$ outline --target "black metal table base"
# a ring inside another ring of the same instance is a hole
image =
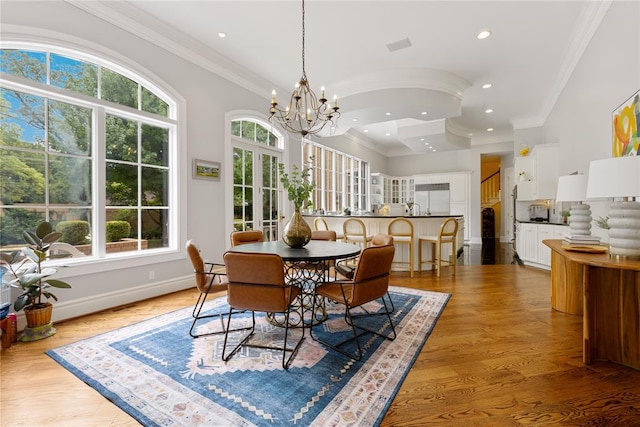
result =
[[[316,262],[285,262],[286,270],[285,274],[287,283],[288,283],[301,289],[301,293],[292,305],[292,309],[289,316],[289,327],[300,327],[320,324],[328,317],[324,297],[316,295],[315,288],[320,283],[329,280],[330,276],[330,262],[320,261]],[[266,318],[271,324],[282,327],[285,327],[285,315],[282,313],[267,313]],[[316,314],[312,319],[313,313]],[[303,313],[301,318],[300,313]]]

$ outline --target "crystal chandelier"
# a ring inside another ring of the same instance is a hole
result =
[[[319,133],[328,122],[333,129],[340,115],[336,96],[334,95],[332,106],[325,97],[325,87],[321,87],[320,100],[310,88],[305,69],[305,13],[304,0],[302,0],[302,75],[299,82],[297,82],[288,105],[283,109],[278,107],[275,90],[272,91],[270,114],[269,120],[279,124],[290,132],[300,134],[304,137],[309,134],[314,135]]]

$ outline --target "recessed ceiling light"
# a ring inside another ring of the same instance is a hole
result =
[[[477,38],[481,40],[484,39],[488,38],[491,34],[491,32],[487,30],[482,30],[477,36]]]
[[[493,132],[494,130],[494,128],[487,128],[488,133],[489,132]]]
[[[365,133],[368,133],[369,131],[370,130],[366,129],[362,131]]]
[[[428,114],[427,111],[423,111],[422,113],[421,111],[421,115],[427,115]]]
[[[357,122],[359,120],[357,118],[353,118],[352,120],[353,122]]]
[[[433,153],[434,152],[438,151],[436,149],[432,149]]]
[[[219,38],[226,38],[227,34],[224,32],[218,32],[217,34]]]
[[[486,109],[485,112],[486,113],[492,113],[493,111],[493,109],[489,108],[490,109]]]
[[[487,89],[492,87],[492,84],[491,83],[487,83],[483,85],[482,86],[483,89]]]
[[[386,116],[390,116],[391,114],[391,112],[386,112],[385,114]]]
[[[389,132],[385,133],[386,136],[391,136],[391,133],[387,133]]]
[[[421,138],[420,141],[424,141],[424,138]]]

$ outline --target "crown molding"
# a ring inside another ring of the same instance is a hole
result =
[[[578,18],[572,41],[569,45],[557,78],[544,105],[540,113],[541,121],[544,123],[554,107],[563,90],[581,58],[613,2],[613,0],[603,0],[601,1],[592,1],[586,2],[581,14]]]
[[[63,0],[69,4],[114,25],[202,68],[228,80],[258,95],[266,98],[271,92],[273,84],[247,69],[221,55],[197,40],[164,24],[155,18],[151,17],[132,5],[124,2],[99,0],[94,1],[78,0]]]

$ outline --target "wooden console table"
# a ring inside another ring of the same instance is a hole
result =
[[[551,248],[552,304],[553,308],[567,313],[583,315],[583,360],[586,365],[598,360],[610,361],[640,370],[640,260],[611,259],[608,254],[594,254],[564,250],[562,246],[563,240],[543,240],[544,244]],[[577,308],[582,300],[582,312]]]

